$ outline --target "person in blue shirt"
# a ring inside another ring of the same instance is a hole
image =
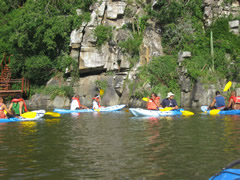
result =
[[[224,109],[225,107],[225,99],[222,95],[221,96],[219,91],[217,91],[215,92],[216,96],[213,100],[209,107],[209,109]]]
[[[168,107],[172,107],[172,109],[178,109],[178,106],[176,100],[174,98],[174,94],[171,92],[170,91],[167,95],[167,98],[163,99],[163,100],[161,104],[161,105],[163,108]]]

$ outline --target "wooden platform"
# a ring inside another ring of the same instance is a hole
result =
[[[10,55],[7,60],[6,55],[4,55],[3,59],[0,65],[1,67],[0,84],[0,96],[4,97],[5,96],[14,96],[17,94],[24,94],[26,95],[29,90],[29,82],[28,80],[24,78],[16,79],[12,79],[11,75],[12,75],[10,67],[8,65],[10,62]]]

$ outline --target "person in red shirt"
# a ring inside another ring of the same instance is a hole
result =
[[[232,91],[231,94],[230,99],[229,97],[229,102],[226,109],[232,109],[239,110],[240,108],[240,96],[237,96],[237,95],[236,91]]]
[[[152,110],[157,110],[160,106],[161,108],[160,101],[160,97],[158,97],[154,92],[153,94],[152,92],[151,97],[148,102],[147,105],[147,109]]]

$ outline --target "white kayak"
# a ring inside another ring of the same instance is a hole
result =
[[[123,105],[116,105],[112,106],[104,107],[97,109],[81,109],[77,110],[63,109],[54,109],[53,113],[54,112],[61,113],[74,113],[89,112],[109,112],[118,111],[124,108],[127,105],[121,104]]]
[[[35,112],[37,113],[35,117],[33,118],[24,118],[22,117],[16,118],[17,117],[5,119],[0,119],[0,123],[14,122],[23,121],[32,121],[37,120],[43,117],[46,112],[45,110],[35,110],[30,112]]]
[[[182,112],[179,110],[164,111],[154,110],[150,110],[139,108],[129,108],[129,110],[133,115],[138,117],[145,116],[152,117],[167,116],[178,115],[182,115]]]

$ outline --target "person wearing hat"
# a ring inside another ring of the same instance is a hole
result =
[[[85,106],[81,104],[80,105],[79,95],[76,94],[72,99],[71,105],[70,106],[70,110],[86,109],[87,109],[89,108]]]
[[[167,98],[163,99],[162,103],[161,104],[163,108],[168,107],[172,107],[174,109],[178,109],[178,106],[176,100],[174,98],[174,94],[171,92],[170,91],[167,95]]]
[[[210,109],[224,109],[225,107],[225,98],[222,96],[221,96],[219,91],[216,91],[216,96],[213,100],[209,107],[207,108]]]
[[[99,109],[101,107],[100,102],[100,95],[96,94],[92,99],[93,99],[93,107],[91,108],[95,109]]]

